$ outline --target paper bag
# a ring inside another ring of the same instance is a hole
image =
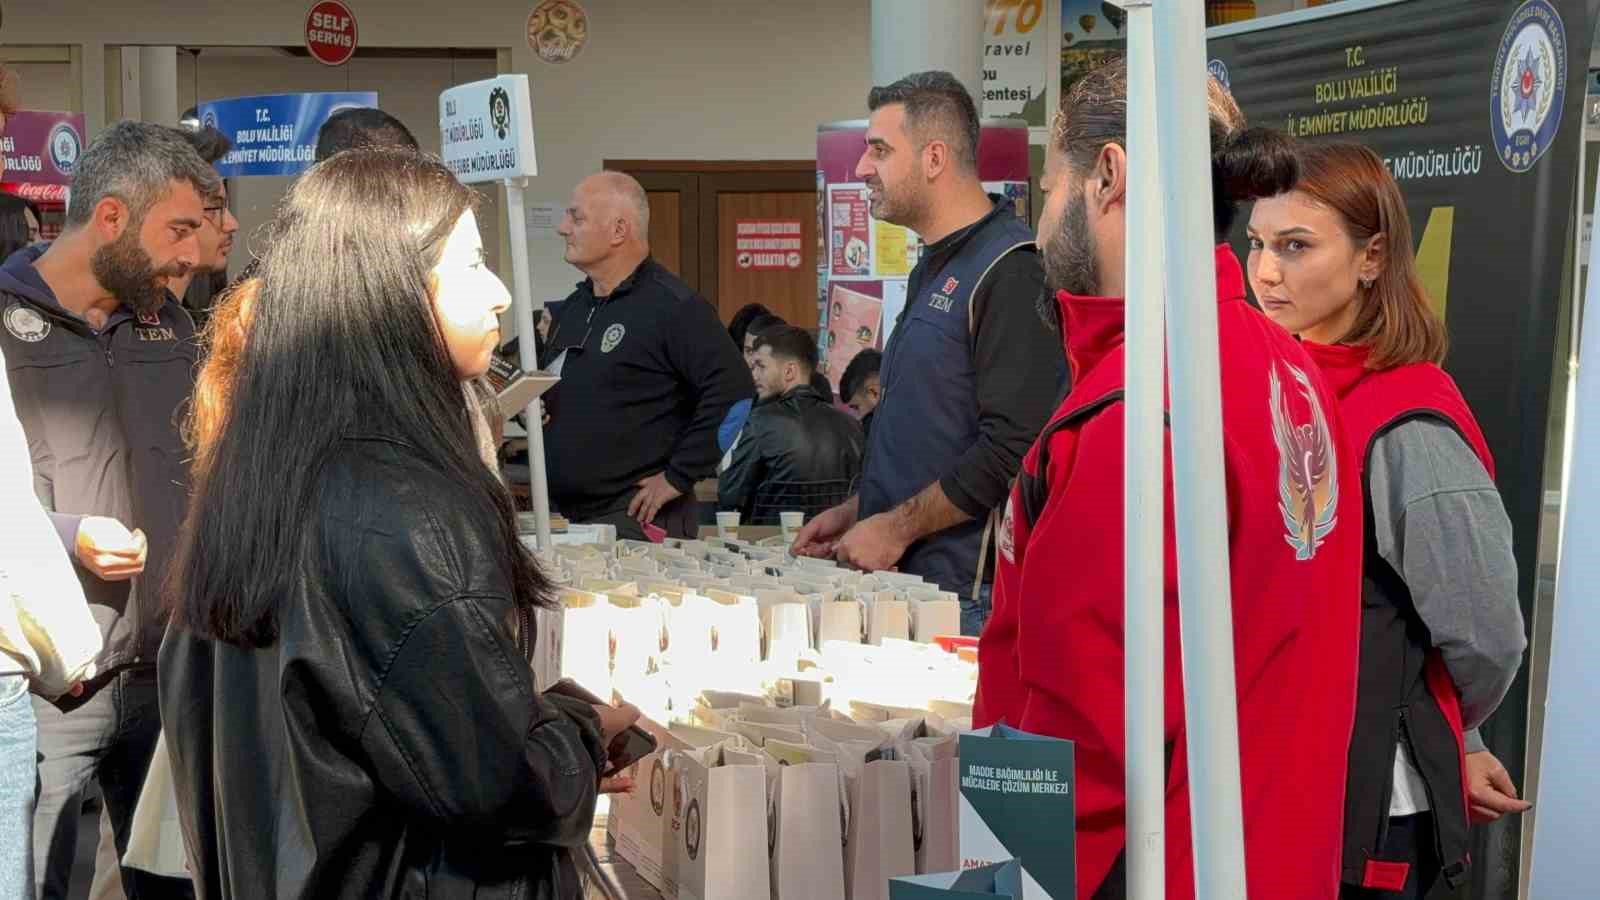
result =
[[[705,596],[716,605],[712,608],[713,626],[713,651],[722,662],[734,665],[750,665],[760,661],[761,620],[756,600],[752,597],[716,590],[707,590]]]
[[[911,817],[910,772],[907,762],[881,760],[865,764],[859,777],[849,780],[849,829],[845,862],[846,874],[846,897],[850,900],[887,900],[887,879],[916,872]]]
[[[912,633],[914,640],[921,643],[932,643],[938,635],[961,635],[961,612],[959,600],[954,594],[934,591],[911,591],[910,608],[913,626]]]
[[[1066,900],[1075,896],[1075,802],[1074,747],[1070,741],[1031,735],[1000,725],[959,736],[960,806],[960,854],[964,862],[987,863],[1015,859],[1022,864],[1023,896],[1028,900]]]
[[[1016,860],[1007,861],[966,870],[897,878],[891,880],[889,888],[889,900],[957,900],[961,898],[1007,898],[1021,900],[1025,896],[1021,885],[1021,866]]]
[[[762,767],[751,765],[704,765],[688,754],[671,754],[670,767],[678,774],[683,793],[674,799],[672,826],[677,859],[678,895],[679,900],[771,900],[770,874],[766,846],[767,826],[766,775]]]
[[[610,659],[610,605],[606,596],[586,591],[564,590],[558,595],[562,607],[560,648],[561,674],[574,680],[591,692],[604,699],[611,698],[613,687]]]
[[[837,900],[845,895],[842,829],[838,766],[830,763],[783,764],[779,769],[772,813],[770,848],[770,869],[774,900]]]
[[[170,759],[163,732],[158,738],[150,765],[136,806],[126,851],[122,860],[122,865],[167,877],[189,879],[190,873],[179,815]]]
[[[668,896],[676,896],[678,889],[676,867],[678,862],[672,827],[672,803],[676,790],[676,775],[667,768],[662,756],[668,751],[688,750],[697,745],[684,740],[677,728],[670,730],[643,716],[636,723],[657,739],[657,750],[638,761],[626,773],[634,779],[636,787],[632,794],[610,794],[610,809],[607,818],[607,833],[619,854],[633,866],[641,878]],[[722,735],[701,746],[710,746],[718,741],[732,739],[732,735]]]
[[[854,600],[838,600],[822,603],[820,607],[820,624],[818,630],[818,646],[829,641],[841,641],[849,643],[861,643],[864,632],[864,605]]]
[[[899,753],[911,767],[912,792],[913,840],[917,873],[939,873],[959,868],[961,864],[959,824],[960,807],[958,742],[955,737],[940,738],[920,738],[903,745]]]
[[[809,604],[792,591],[761,591],[756,592],[766,638],[765,659],[781,669],[792,670],[797,667],[800,656],[812,647],[811,617]]]
[[[895,639],[908,640],[910,636],[910,613],[907,601],[900,599],[894,599],[894,595],[888,592],[880,592],[870,605],[868,613],[869,617],[867,644],[882,645],[886,639]]]
[[[615,690],[631,702],[642,706],[649,695],[662,693],[664,686],[657,680],[653,683],[649,676],[658,669],[662,648],[663,626],[662,602],[656,597],[642,598],[618,596],[610,598],[612,648],[612,683]]]

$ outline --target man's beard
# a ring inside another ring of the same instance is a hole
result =
[[[1093,240],[1088,227],[1085,193],[1080,186],[1068,199],[1066,210],[1058,228],[1046,237],[1044,260],[1048,285],[1052,291],[1063,291],[1080,296],[1092,296],[1098,293],[1100,281]]]
[[[118,239],[96,250],[91,259],[91,272],[103,288],[119,301],[137,314],[150,314],[158,311],[166,300],[166,286],[163,279],[183,276],[190,268],[182,263],[174,263],[158,268],[138,240],[138,224],[131,224]]]
[[[873,218],[905,227],[912,227],[913,223],[920,223],[920,214],[924,205],[923,198],[916,195],[914,189],[909,183],[913,179],[907,179],[908,184],[901,185],[897,191],[880,178],[877,183],[880,192],[878,202],[872,206],[871,211]]]

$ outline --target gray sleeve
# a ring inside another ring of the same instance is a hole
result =
[[[1477,727],[1465,731],[1463,737],[1464,753],[1473,753],[1485,751],[1488,749]]]
[[[1368,472],[1378,553],[1403,577],[1416,608],[1461,695],[1464,727],[1476,728],[1496,709],[1518,670],[1527,644],[1517,593],[1517,571],[1512,549],[1511,526],[1496,487],[1466,441],[1450,426],[1434,418],[1409,420],[1376,439]]]

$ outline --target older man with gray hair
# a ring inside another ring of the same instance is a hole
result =
[[[200,262],[199,233],[206,219],[204,198],[218,195],[221,179],[173,128],[122,121],[96,137],[78,160],[64,230],[54,243],[23,249],[0,266],[0,339],[13,399],[30,448],[34,489],[52,516],[105,639],[95,676],[79,694],[52,703],[37,699],[40,788],[34,820],[34,856],[40,898],[67,897],[82,802],[91,780],[97,779],[110,816],[119,857],[127,848],[129,825],[160,729],[154,665],[166,622],[158,591],[183,517],[187,483],[186,454],[177,425],[191,392],[196,356],[193,322],[167,289]],[[129,899],[190,895],[188,884],[124,868],[123,883]]]
[[[613,524],[621,537],[641,539],[651,524],[676,537],[693,537],[698,519],[692,485],[713,473],[720,457],[715,432],[732,405],[750,393],[749,374],[712,306],[649,255],[649,208],[645,191],[635,179],[622,173],[601,172],[578,184],[558,232],[566,242],[565,260],[588,276],[565,301],[550,330],[543,367],[560,373],[563,381],[553,390],[545,444],[551,496],[557,508],[571,521]]]

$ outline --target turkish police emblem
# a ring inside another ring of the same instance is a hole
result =
[[[82,140],[75,127],[67,122],[60,122],[54,126],[48,137],[47,144],[51,162],[60,173],[69,176],[73,174],[82,148]]]
[[[498,138],[504,141],[510,129],[511,112],[509,94],[502,88],[496,87],[491,91],[489,100],[491,124]]]
[[[600,349],[602,353],[609,353],[617,347],[625,337],[625,326],[619,322],[608,327],[603,334]]]
[[[20,302],[14,302],[6,310],[3,317],[6,329],[17,339],[30,343],[36,343],[48,336],[52,327],[51,323],[37,312]]]
[[[1567,44],[1562,18],[1548,0],[1526,0],[1511,16],[1499,46],[1491,83],[1491,133],[1501,163],[1514,173],[1528,172],[1554,141],[1560,126],[1567,76]]]
[[[1226,89],[1231,89],[1231,83],[1228,69],[1224,61],[1220,59],[1211,59],[1208,63],[1207,68],[1209,75],[1216,80]]]

